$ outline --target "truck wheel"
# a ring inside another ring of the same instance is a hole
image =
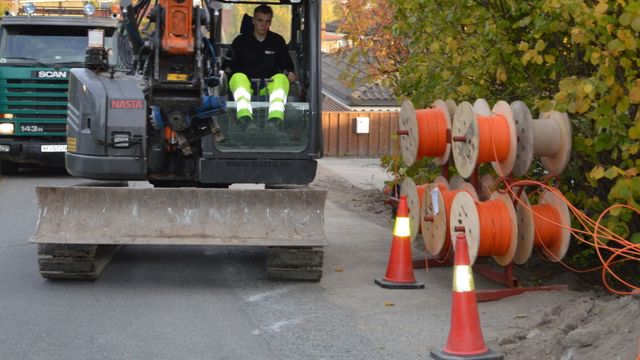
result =
[[[0,174],[3,175],[13,175],[17,174],[18,170],[18,164],[14,162],[8,161],[0,161]]]

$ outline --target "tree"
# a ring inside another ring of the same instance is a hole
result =
[[[404,39],[396,37],[391,30],[395,22],[394,18],[395,8],[393,4],[385,0],[346,0],[343,9],[343,21],[339,29],[346,37],[353,46],[344,50],[351,64],[358,64],[371,79],[384,79],[392,85],[396,85],[398,81],[397,77],[408,52]],[[346,79],[354,82],[355,73],[345,74]]]
[[[342,14],[341,9],[341,3],[337,0],[323,0],[321,4],[322,20],[323,27],[327,23],[339,19]]]
[[[390,0],[387,6],[373,0],[373,9],[394,9],[394,21],[376,17],[370,23],[381,19],[378,29],[396,37],[392,43],[402,45],[405,50],[401,62],[390,61],[386,48],[372,55],[385,65],[377,75],[386,77],[395,70],[397,95],[410,97],[417,107],[427,107],[435,98],[452,98],[460,101],[486,97],[490,102],[522,100],[539,111],[556,110],[569,112],[574,130],[574,145],[571,164],[560,179],[561,189],[573,203],[594,218],[611,204],[622,202],[640,210],[640,158],[638,154],[640,135],[640,80],[637,75],[640,68],[640,1],[608,0],[534,0],[528,1],[506,0]],[[616,209],[605,218],[603,225],[640,244],[640,218],[628,209]],[[354,43],[363,53],[380,46],[365,36],[362,41],[352,32]],[[356,6],[365,9],[367,2],[350,0]],[[366,34],[370,26],[360,28],[360,34]]]

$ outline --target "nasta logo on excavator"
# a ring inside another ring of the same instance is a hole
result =
[[[110,104],[110,108],[113,109],[143,109],[143,101],[138,99],[112,99]]]

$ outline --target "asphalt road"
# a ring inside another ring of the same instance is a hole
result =
[[[38,185],[68,185],[80,181],[64,174],[39,171],[24,171],[18,176],[0,177],[0,359],[326,359],[362,359],[389,358],[385,346],[369,333],[353,307],[358,301],[357,286],[350,288],[346,295],[332,289],[326,280],[337,275],[332,273],[319,283],[268,282],[264,271],[265,251],[259,248],[152,246],[123,247],[97,282],[64,282],[43,280],[37,272],[36,246],[28,242],[38,222],[34,187]],[[362,223],[337,207],[327,204],[327,219],[340,219],[327,234],[330,239],[338,237],[341,227],[349,227],[349,221]],[[339,259],[329,257],[326,266],[330,266]],[[385,233],[380,239],[387,237],[388,228],[379,228]],[[405,358],[416,358],[412,350]],[[372,275],[366,285],[371,288]]]
[[[94,282],[66,282],[45,280],[37,273],[36,245],[28,243],[38,221],[34,187],[38,185],[69,185],[81,181],[56,172],[24,171],[17,176],[0,177],[0,360],[63,359],[427,359],[431,350],[441,349],[446,341],[449,329],[452,269],[444,268],[414,271],[416,279],[427,284],[423,290],[386,290],[373,284],[374,278],[380,278],[385,274],[391,237],[391,226],[346,210],[338,204],[328,201],[325,208],[325,232],[330,245],[326,248],[323,280],[318,283],[272,282],[266,280],[264,248],[153,246],[124,246],[98,280]],[[523,318],[520,314],[551,306],[566,296],[563,292],[541,292],[478,305],[486,342],[495,349],[499,337],[513,332],[515,319]],[[476,287],[487,283],[476,277]]]

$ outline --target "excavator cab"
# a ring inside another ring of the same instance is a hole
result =
[[[38,260],[41,276],[51,279],[96,279],[121,245],[204,245],[267,246],[267,272],[270,279],[306,280],[319,281],[322,274],[323,247],[326,243],[323,226],[326,191],[306,187],[315,177],[318,158],[322,156],[320,100],[320,0],[285,0],[267,3],[275,9],[273,29],[284,36],[297,70],[295,91],[286,103],[284,120],[275,131],[265,132],[265,100],[260,98],[251,98],[256,132],[238,128],[237,103],[229,93],[224,63],[231,55],[229,45],[239,31],[242,17],[259,3],[250,1],[230,1],[140,0],[135,3],[125,0],[121,4],[122,21],[117,33],[118,61],[112,62],[99,32],[90,33],[84,68],[71,69],[69,79],[66,167],[70,174],[95,181],[80,186],[36,188],[40,217],[32,241],[38,244]],[[265,183],[265,189],[225,189],[236,183]],[[142,185],[134,180],[149,181]]]
[[[158,186],[172,186],[223,187],[233,183],[308,184],[316,175],[316,159],[322,156],[320,101],[321,86],[319,53],[320,45],[320,0],[286,0],[266,3],[274,9],[272,30],[281,34],[285,39],[296,70],[297,80],[290,85],[290,95],[285,104],[285,118],[275,129],[265,126],[269,100],[260,95],[261,84],[269,79],[256,79],[256,90],[251,101],[254,120],[249,132],[236,118],[237,103],[229,91],[226,64],[234,55],[230,45],[240,31],[243,16],[265,1],[205,1],[199,5],[181,0],[160,0],[154,4],[149,0],[141,0],[134,4],[122,3],[123,18],[121,35],[130,49],[133,59],[119,62],[132,65],[127,68],[117,68],[112,63],[72,70],[70,78],[68,129],[67,169],[72,175],[99,180],[147,180]]]
[[[235,157],[241,154],[261,154],[268,153],[285,157],[289,154],[320,152],[319,103],[319,66],[317,49],[317,29],[304,28],[310,26],[307,19],[319,13],[307,2],[280,2],[268,4],[274,11],[271,30],[283,36],[288,47],[296,76],[296,80],[290,84],[289,95],[285,104],[284,121],[278,122],[275,129],[268,126],[269,97],[262,91],[272,79],[251,78],[252,92],[251,103],[253,110],[252,124],[248,127],[237,119],[236,104],[232,94],[225,87],[228,113],[219,122],[221,130],[225,135],[225,140],[220,142],[208,141],[204,143],[205,153],[208,158],[226,158]],[[211,18],[215,22],[214,38],[219,39],[215,46],[221,54],[223,71],[228,79],[231,75],[227,63],[231,61],[235,55],[231,47],[231,43],[239,33],[253,33],[252,15],[253,9],[261,3],[216,2],[212,4],[213,10]]]

